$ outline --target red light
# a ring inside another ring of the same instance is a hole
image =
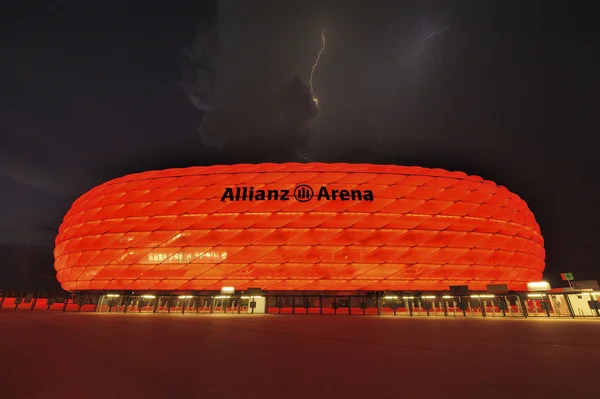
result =
[[[66,290],[134,289],[141,290],[219,290],[225,285],[239,290],[257,286],[267,290],[338,290],[447,289],[449,285],[468,285],[472,289],[485,289],[487,284],[508,284],[509,288],[521,288],[526,282],[541,280],[545,254],[540,229],[526,203],[503,187],[465,173],[415,167],[311,163],[307,164],[289,163],[200,167],[149,172],[122,177],[98,186],[80,197],[66,215],[56,238],[55,265],[58,280]],[[273,197],[269,200],[221,201],[227,188],[244,186]],[[294,187],[304,184],[314,189],[314,198],[306,200],[307,191],[301,191],[300,202],[294,198]],[[320,192],[337,190],[336,200],[316,199]]]

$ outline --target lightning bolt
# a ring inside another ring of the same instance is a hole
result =
[[[317,67],[318,67],[319,61],[321,56],[324,52],[326,44],[326,39],[324,29],[322,29],[321,35],[321,39],[322,45],[311,71],[309,83],[311,95],[316,106],[318,107],[318,98],[314,95],[313,78],[315,72]]]
[[[423,39],[422,39],[420,47],[413,55],[412,57],[414,58],[418,56],[423,50],[427,41],[436,35],[442,33],[448,29],[448,26],[445,27],[439,30],[432,32]]]

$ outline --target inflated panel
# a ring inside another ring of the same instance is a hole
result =
[[[545,251],[539,227],[525,202],[505,188],[475,176],[437,169],[359,164],[288,163],[199,167],[154,171],[126,176],[98,186],[77,199],[65,217],[56,239],[55,264],[58,279],[65,290],[218,290],[225,285],[237,288],[260,287],[266,290],[370,290],[447,289],[449,285],[468,285],[473,289],[484,289],[487,284],[507,284],[512,288],[521,288],[526,282],[540,279],[544,266]]]

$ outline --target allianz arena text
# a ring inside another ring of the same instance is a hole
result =
[[[466,285],[472,290],[485,290],[489,284],[505,284],[511,289],[523,289],[527,282],[540,280],[545,266],[544,241],[534,216],[522,199],[505,188],[479,177],[439,169],[362,164],[287,163],[196,167],[147,172],[125,176],[105,183],[89,191],[76,200],[64,218],[56,239],[55,266],[59,283],[68,291],[134,290],[139,291],[220,291],[224,286],[240,290],[259,288],[264,291],[340,291],[447,290],[449,286]]]

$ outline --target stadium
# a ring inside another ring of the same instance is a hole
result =
[[[525,290],[527,282],[540,280],[545,266],[544,242],[533,214],[519,196],[490,181],[460,172],[414,167],[361,164],[287,163],[225,165],[153,171],[125,176],[102,184],[78,198],[65,216],[56,239],[55,266],[58,280],[66,291],[103,293],[104,297],[135,296],[144,307],[166,295],[180,299],[231,297],[250,299],[267,296],[289,297],[320,298],[339,295],[418,295],[448,292],[453,287],[463,286],[471,291],[486,291],[490,285],[504,285],[509,290]]]

